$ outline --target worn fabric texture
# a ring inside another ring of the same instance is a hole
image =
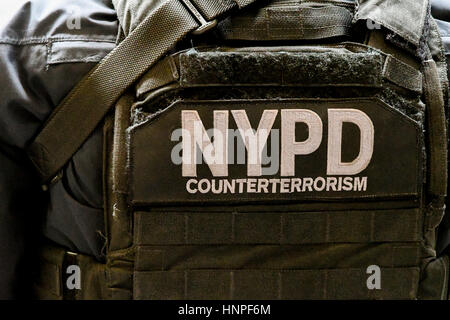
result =
[[[388,0],[356,0],[358,8],[355,20],[364,19],[370,19],[375,22],[380,24],[395,33],[401,36],[406,40],[417,46],[419,46],[421,38],[425,28],[424,24],[426,15],[428,10],[428,0],[411,0],[397,1],[393,2]]]

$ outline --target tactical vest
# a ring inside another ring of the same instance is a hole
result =
[[[55,176],[101,120],[104,134],[104,187],[107,248],[105,261],[48,246],[41,251],[42,271],[35,288],[39,298],[112,299],[447,299],[449,258],[435,256],[436,232],[444,214],[447,185],[447,133],[446,110],[448,104],[446,66],[439,34],[426,0],[385,1],[366,0],[357,2],[342,0],[316,1],[259,1],[239,12],[232,11],[254,1],[167,0],[144,20],[113,52],[80,83],[55,112],[30,148],[30,155],[47,184]],[[81,290],[68,292],[62,279],[67,264],[81,267]],[[193,42],[179,40],[187,35]]]

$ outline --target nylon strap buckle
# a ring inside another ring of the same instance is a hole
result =
[[[194,18],[198,21],[200,25],[196,30],[192,32],[192,34],[197,35],[203,34],[204,33],[212,29],[217,26],[218,22],[217,19],[215,19],[211,21],[207,21],[200,12],[194,4],[189,0],[180,0],[190,12]]]

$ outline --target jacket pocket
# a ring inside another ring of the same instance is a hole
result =
[[[66,40],[64,41],[52,41],[49,46],[49,50],[47,58],[47,64],[50,65],[65,63],[87,63],[98,62],[104,58],[115,47],[115,43],[111,41],[89,40]]]

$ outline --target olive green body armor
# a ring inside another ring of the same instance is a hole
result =
[[[448,257],[436,257],[436,232],[444,214],[447,185],[447,71],[437,26],[429,14],[429,1],[358,1],[356,8],[351,1],[331,1],[275,1],[258,3],[225,19],[210,33],[198,36],[163,55],[123,93],[103,119],[104,141],[104,180],[106,252],[104,261],[52,247],[42,249],[42,272],[35,291],[40,298],[119,299],[447,299]],[[67,263],[79,266],[81,271],[81,289],[68,293],[62,276]],[[201,0],[186,3],[207,17]],[[133,59],[127,68],[133,70]],[[32,158],[38,153],[34,147]]]

